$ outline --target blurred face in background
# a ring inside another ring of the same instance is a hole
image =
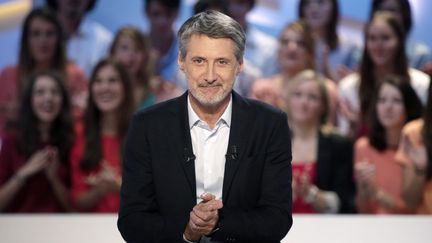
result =
[[[396,35],[392,28],[383,19],[375,18],[367,30],[366,41],[366,46],[368,54],[375,65],[379,67],[387,67],[392,66],[398,46],[398,40]]]
[[[385,0],[379,5],[378,10],[381,11],[385,11],[392,14],[398,21],[403,27],[403,19],[401,6],[399,4],[398,0]]]
[[[92,96],[95,104],[102,113],[110,113],[117,112],[123,101],[125,92],[124,87],[119,74],[113,66],[107,65],[100,68],[91,87]]]
[[[292,84],[291,88],[291,92],[288,98],[288,107],[290,118],[293,122],[297,124],[301,124],[318,125],[322,116],[324,111],[323,104],[323,95],[320,88],[319,83],[315,80],[302,80]]]
[[[131,77],[135,77],[138,73],[143,67],[145,59],[145,54],[142,49],[138,48],[135,42],[131,37],[126,35],[121,35],[119,39],[114,48],[113,54],[114,58],[120,61],[127,69]]]
[[[30,51],[32,56],[36,62],[40,64],[50,65],[54,56],[59,36],[54,25],[48,21],[42,18],[36,17],[31,22],[29,28],[29,38],[28,42]]]
[[[378,119],[382,126],[386,129],[401,129],[405,123],[406,119],[406,113],[404,105],[403,97],[400,91],[394,86],[387,83],[381,85],[376,106],[377,113]]]
[[[85,13],[86,12],[89,5],[90,0],[57,0],[58,10],[59,13],[66,18],[73,19],[80,19]]]
[[[228,12],[231,17],[235,20],[241,24],[239,25],[245,26],[246,24],[246,17],[247,13],[251,10],[250,1],[246,0],[229,0],[228,3]]]
[[[150,28],[151,35],[161,36],[171,36],[173,29],[173,24],[177,17],[177,12],[168,8],[157,2],[151,2],[146,8],[146,14],[149,20]]]
[[[51,124],[55,120],[59,114],[61,109],[63,100],[60,88],[57,83],[52,77],[46,76],[39,76],[35,82],[32,93],[32,108],[34,113],[40,122],[47,124]]]
[[[302,10],[304,15],[305,21],[314,29],[318,29],[325,28],[326,26],[329,22],[331,18],[333,7],[331,0],[305,0],[305,4],[303,10]]]
[[[307,68],[308,64],[312,62],[313,54],[309,53],[306,47],[302,34],[292,29],[286,29],[280,38],[279,63],[282,72],[286,72],[290,74],[294,74]]]

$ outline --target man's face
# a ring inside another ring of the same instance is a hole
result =
[[[188,85],[189,91],[191,95],[191,102],[204,107],[215,107],[229,101],[229,95],[232,90],[236,76],[243,69],[243,62],[239,63],[235,56],[235,44],[230,38],[210,38],[205,35],[193,34],[187,46],[187,52],[183,61],[180,55],[178,61],[180,69],[184,72]]]

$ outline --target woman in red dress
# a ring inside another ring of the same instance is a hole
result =
[[[84,123],[77,126],[77,141],[75,145],[71,156],[72,170],[72,199],[74,204],[79,211],[96,212],[117,212],[119,208],[119,193],[121,182],[121,148],[123,139],[126,132],[131,114],[134,108],[132,92],[128,74],[123,65],[111,59],[104,59],[99,62],[95,68],[91,77],[89,88],[89,98],[86,110],[84,116]]]
[[[38,212],[42,213],[57,212],[62,212],[70,210],[69,197],[70,180],[69,165],[69,153],[73,145],[74,133],[70,108],[69,97],[60,77],[50,72],[42,72],[36,74],[30,79],[24,92],[19,117],[19,123],[16,131],[7,133],[3,138],[0,156],[0,212],[14,212],[27,213]]]

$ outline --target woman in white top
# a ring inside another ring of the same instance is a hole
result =
[[[371,108],[371,99],[379,83],[388,75],[397,75],[406,78],[410,83],[424,105],[427,99],[427,90],[429,86],[430,80],[429,76],[418,70],[409,68],[407,58],[405,52],[405,37],[403,28],[395,18],[390,14],[383,12],[377,12],[366,25],[365,30],[365,46],[363,55],[358,73],[351,74],[340,81],[339,86],[339,103],[338,126],[343,134],[349,134],[357,137],[366,133],[365,118]]]

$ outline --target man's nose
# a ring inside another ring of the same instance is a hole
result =
[[[217,80],[217,76],[215,68],[212,64],[209,64],[206,69],[205,77],[204,77],[206,82],[211,83],[215,82]]]

